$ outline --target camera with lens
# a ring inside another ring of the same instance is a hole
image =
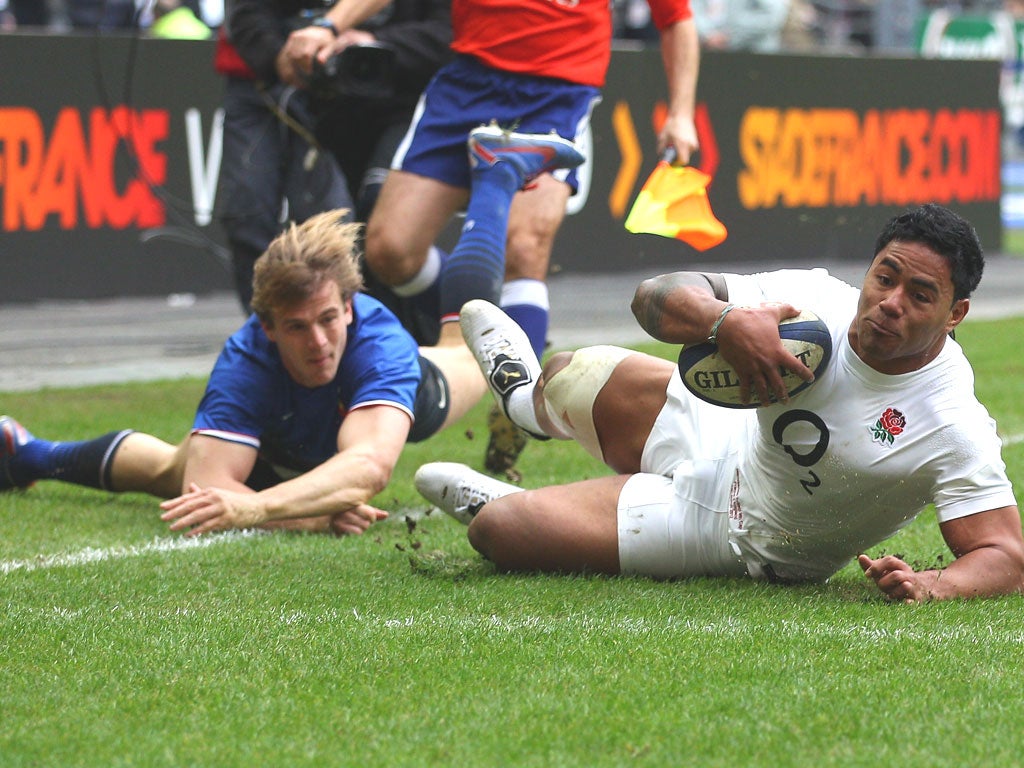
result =
[[[395,74],[396,58],[394,50],[386,44],[376,42],[364,44],[350,45],[330,58],[322,65],[315,63],[309,82],[309,88],[314,95],[322,99],[341,97],[350,97],[371,99],[392,97],[395,90]]]

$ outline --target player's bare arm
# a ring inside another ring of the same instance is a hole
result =
[[[1009,506],[949,521],[940,525],[942,533],[956,560],[946,568],[915,571],[905,562],[893,555],[875,559],[860,554],[858,560],[867,577],[874,580],[880,591],[890,600],[913,603],[944,599],[982,597],[1019,593],[1024,591],[1024,543],[1019,512],[1017,506]]]
[[[252,446],[226,440],[203,434],[194,434],[188,438],[188,444],[186,450],[182,494],[187,492],[192,485],[203,487],[216,486],[224,489],[246,493],[253,493],[245,484],[255,466],[258,456],[257,450]]]
[[[227,515],[238,524],[232,527],[249,527],[241,521],[256,519],[255,507],[255,492],[244,484],[256,464],[257,452],[253,447],[198,433],[188,438],[182,494],[166,500],[159,505],[163,511],[160,519],[171,522],[186,518],[191,522],[171,525],[171,530],[187,530],[199,517],[203,520],[213,516]]]
[[[660,46],[668,85],[669,101],[668,117],[658,138],[658,147],[660,152],[671,146],[676,150],[677,161],[682,164],[689,163],[692,155],[699,147],[694,118],[700,55],[699,39],[694,20],[690,18],[676,23],[661,32]]]
[[[783,346],[778,328],[780,321],[799,315],[799,310],[790,304],[770,303],[752,307],[735,307],[718,327],[717,342],[722,356],[735,370],[740,382],[740,394],[744,403],[756,398],[762,405],[770,405],[773,401],[788,402],[788,391],[780,371],[787,370],[806,381],[812,381],[815,375],[804,363]]]
[[[314,60],[319,52],[333,41],[335,35],[328,29],[320,27],[310,26],[293,31],[276,57],[276,65],[278,76],[284,83],[299,88],[305,88],[312,73]]]
[[[329,57],[343,50],[347,43],[340,37],[344,32],[358,26],[384,8],[391,4],[392,0],[342,0],[335,3],[325,14],[325,18],[333,24],[335,31],[339,34],[339,39],[334,41],[319,52],[318,57],[321,63],[325,63]]]
[[[386,517],[386,513],[369,505],[369,501],[386,486],[403,447],[411,424],[408,414],[392,406],[381,405],[357,409],[347,415],[339,432],[339,452],[329,460],[302,475],[257,493],[239,493],[216,487],[196,487],[183,496],[164,502],[161,506],[165,511],[162,519],[171,523],[171,530],[187,531],[190,537],[213,531],[260,526],[275,521],[331,516],[330,529],[336,533],[362,533],[370,524]]]
[[[653,338],[670,343],[686,344],[701,343],[714,335],[723,356],[734,368],[739,378],[741,395],[746,403],[754,396],[764,405],[770,404],[773,398],[785,403],[789,399],[779,368],[791,371],[806,381],[813,378],[812,372],[782,345],[778,330],[779,321],[798,315],[798,310],[790,304],[767,304],[755,307],[735,307],[728,303],[728,292],[723,275],[680,271],[644,281],[635,292],[632,309],[639,323]]]
[[[654,277],[643,281],[635,292],[631,307],[633,314],[642,328],[653,338],[670,343],[691,343],[705,340],[710,326],[697,327],[689,316],[689,307],[704,294],[720,303],[728,301],[728,290],[723,276],[715,273],[687,272],[675,272]]]

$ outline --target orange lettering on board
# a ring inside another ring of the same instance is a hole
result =
[[[119,230],[130,226],[147,227],[162,225],[165,220],[164,206],[153,194],[151,186],[163,184],[166,179],[166,159],[155,153],[155,144],[167,137],[169,120],[166,111],[152,111],[140,114],[118,106],[108,116],[102,109],[94,109],[90,116],[90,132],[92,139],[91,163],[93,170],[89,184],[83,185],[83,200],[89,226],[96,227],[105,224]],[[115,169],[120,162],[131,170],[131,177],[122,193],[117,189]]]
[[[751,210],[776,206],[777,196],[773,183],[778,178],[770,164],[770,159],[774,154],[774,136],[778,134],[779,110],[767,108],[751,107],[743,115],[739,130],[739,150],[742,167],[737,178],[737,189],[740,202],[743,207]]]
[[[869,110],[862,116],[845,109],[800,110],[750,107],[740,121],[739,150],[743,166],[736,177],[739,199],[744,208],[853,206],[879,204],[904,205],[934,200],[949,203],[999,200],[999,115],[997,110],[940,110],[933,112],[923,109]]]
[[[933,130],[934,139],[930,148],[928,166],[936,169],[931,185],[935,202],[946,204],[951,201],[958,190],[971,195],[972,181],[968,172],[968,159],[960,122],[955,115],[948,110],[943,109],[936,112]]]
[[[866,178],[864,158],[859,149],[857,115],[851,110],[836,110],[833,119],[833,128],[835,139],[832,145],[835,173],[832,192],[834,203],[841,206],[857,205],[863,194],[863,184]]]
[[[163,225],[166,221],[166,212],[164,202],[153,193],[153,188],[163,187],[167,180],[167,169],[168,163],[166,154],[158,149],[158,144],[169,138],[170,116],[168,110],[146,110],[133,115],[134,123],[133,142],[142,180],[145,184],[145,193],[139,201],[136,227],[145,228]]]
[[[814,162],[814,144],[808,123],[809,113],[804,110],[787,110],[782,117],[783,126],[778,149],[779,170],[790,178],[782,189],[782,197],[785,207],[796,207],[806,204],[810,183],[811,169]]]
[[[31,201],[35,184],[42,162],[44,148],[43,125],[37,114],[29,108],[0,108],[0,155],[3,169],[2,180],[4,186],[3,205],[3,231],[11,232],[25,228],[25,206]]]
[[[37,112],[27,108],[0,108],[0,182],[3,186],[3,221],[4,231],[40,230],[55,216],[58,227],[71,231],[79,226],[79,204],[86,227],[144,228],[162,225],[167,220],[164,205],[152,189],[167,182],[167,158],[158,146],[169,136],[169,113],[165,110],[135,111],[121,105],[109,112],[97,107],[90,112],[87,136],[79,109],[69,107],[61,109],[55,118],[52,133],[48,140]],[[126,180],[123,192],[118,190],[119,173]]]
[[[864,115],[859,134],[855,125],[851,127],[852,134],[850,138],[853,167],[849,180],[849,192],[845,198],[836,203],[840,205],[855,206],[859,204],[870,205],[877,205],[882,195],[880,179],[872,170],[882,153],[883,143],[881,114],[876,110],[870,110]]]
[[[35,185],[34,195],[26,206],[26,225],[31,229],[42,229],[49,214],[56,214],[61,229],[75,229],[78,223],[77,194],[83,179],[87,174],[85,166],[85,143],[80,116],[77,110],[65,107],[58,114],[42,166]]]
[[[972,144],[976,153],[978,187],[976,199],[983,200],[1000,200],[1002,181],[1001,177],[1002,167],[1001,156],[1002,116],[997,110],[978,113],[972,113],[977,123],[977,138]]]
[[[898,152],[897,156],[891,158],[897,182],[884,188],[891,194],[889,202],[899,205],[906,205],[931,197],[929,189],[928,176],[936,170],[928,167],[929,114],[924,110],[898,110],[891,121],[888,131],[899,142],[894,149]]]

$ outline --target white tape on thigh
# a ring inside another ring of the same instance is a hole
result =
[[[577,350],[568,365],[546,381],[544,389],[544,400],[549,417],[567,434],[571,435],[589,453],[596,458],[603,461],[603,456],[593,419],[593,407],[598,394],[607,382],[616,366],[635,351],[608,345],[598,345]]]

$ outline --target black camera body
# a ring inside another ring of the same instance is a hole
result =
[[[396,55],[391,46],[378,42],[364,44],[350,45],[327,60],[323,65],[315,64],[309,83],[310,90],[319,98],[326,99],[341,97],[371,99],[382,99],[391,98],[395,91]]]

